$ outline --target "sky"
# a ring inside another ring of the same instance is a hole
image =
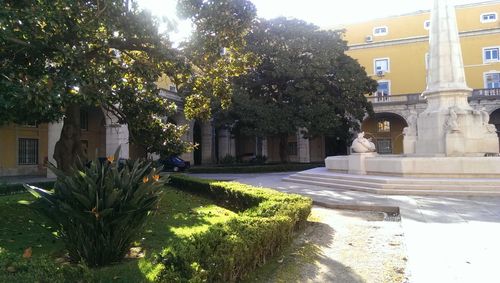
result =
[[[282,16],[301,19],[315,24],[323,28],[335,27],[340,25],[389,16],[430,9],[432,5],[433,0],[344,0],[340,1],[330,0],[250,0],[256,5],[258,16],[264,18],[268,19]],[[176,0],[139,0],[141,7],[149,10],[155,15],[168,18],[177,22],[177,31],[170,33],[171,41],[178,42],[188,37],[191,29],[190,23],[186,21],[181,21],[177,18],[175,10]],[[482,2],[485,0],[448,0],[456,5],[471,3]]]

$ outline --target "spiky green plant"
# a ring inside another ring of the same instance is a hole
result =
[[[147,216],[154,211],[158,204],[162,187],[166,180],[159,175],[159,170],[152,167],[150,162],[138,160],[124,164],[118,164],[118,151],[114,157],[109,157],[107,161],[102,164],[96,160],[89,164],[84,165],[80,160],[67,174],[52,166],[50,168],[57,176],[57,180],[52,191],[46,190],[32,186],[25,185],[28,190],[39,199],[34,207],[57,223],[59,236],[64,242],[71,259],[76,262],[84,262],[90,266],[101,266],[121,261],[130,249],[133,241],[145,223]]]

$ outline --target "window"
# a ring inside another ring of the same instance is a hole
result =
[[[383,154],[391,154],[392,152],[392,144],[391,139],[377,139],[377,145],[378,153]]]
[[[378,122],[378,132],[390,132],[391,126],[390,121],[384,120]]]
[[[426,20],[425,22],[424,20],[424,28],[425,30],[429,30],[430,28],[430,24],[431,24],[430,20]]]
[[[496,22],[497,20],[497,13],[495,12],[491,12],[487,13],[484,13],[480,15],[480,19],[481,23],[487,23]]]
[[[297,142],[288,142],[288,146],[287,151],[288,151],[288,155],[296,156],[297,154]]]
[[[376,36],[380,36],[387,35],[388,33],[388,28],[386,26],[383,26],[379,27],[375,27],[373,30],[373,35]]]
[[[34,165],[38,164],[38,139],[33,139],[19,138],[18,143],[18,164],[21,165]]]
[[[498,62],[499,60],[499,47],[489,47],[483,49],[484,59],[484,61],[485,63],[490,62]]]
[[[374,73],[378,75],[381,70],[383,73],[388,72],[390,67],[389,64],[389,58],[380,58],[374,60]]]
[[[22,127],[31,128],[37,128],[38,126],[37,122],[28,122],[24,123],[21,125]]]
[[[80,126],[81,130],[88,130],[88,111],[84,110],[81,110],[80,113]]]
[[[496,88],[500,88],[500,72],[495,72],[497,73],[487,73],[484,75],[485,79],[485,88],[490,88],[488,89]]]
[[[388,81],[379,81],[378,83],[377,92],[376,90],[377,101],[388,101],[390,100],[389,95],[390,97],[390,82]]]

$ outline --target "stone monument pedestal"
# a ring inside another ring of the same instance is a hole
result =
[[[414,154],[416,151],[416,143],[417,137],[415,136],[405,136],[403,140],[403,152],[407,154]]]
[[[373,157],[377,156],[377,153],[369,152],[371,153],[354,153],[348,156],[348,173],[351,174],[366,175],[366,164],[365,159],[369,157]]]
[[[355,154],[348,156],[329,156],[325,161],[327,172],[318,176],[311,173],[303,173],[302,177],[289,177],[296,182],[317,185],[325,185],[333,188],[357,190],[384,194],[457,195],[500,196],[500,169],[499,142],[494,125],[489,124],[489,114],[485,111],[473,110],[467,102],[472,91],[466,83],[454,6],[446,0],[434,0],[431,20],[429,68],[427,89],[423,94],[427,100],[427,108],[420,114],[412,113],[407,120],[409,126],[404,129],[403,147],[405,155],[378,155],[374,153],[374,145],[365,139],[362,132],[351,146]]]

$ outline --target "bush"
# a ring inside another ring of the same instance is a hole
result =
[[[49,191],[31,186],[27,186],[31,193],[40,199],[35,204],[35,208],[53,220],[58,227],[59,235],[64,242],[72,262],[84,262],[90,266],[101,266],[116,262],[121,261],[129,250],[134,238],[144,225],[147,216],[156,208],[164,181],[160,180],[159,171],[152,168],[149,162],[139,161],[124,165],[120,169],[118,164],[109,157],[110,162],[101,163],[97,161],[85,166],[80,163],[67,174],[52,167],[50,168],[58,176],[53,191]],[[113,160],[118,160],[117,153]]]
[[[267,156],[263,155],[256,155],[258,156],[254,156],[256,157],[252,159],[251,158],[250,163],[255,164],[260,164],[258,165],[264,164],[267,160]]]
[[[220,161],[220,164],[229,165],[234,164],[238,161],[237,160],[234,156],[227,154],[229,155],[224,156]]]
[[[0,282],[51,282],[55,283],[64,282],[90,282],[92,276],[89,270],[83,265],[57,264],[53,259],[48,256],[44,256],[27,259],[23,258],[19,255],[0,250]]]
[[[187,242],[180,243],[156,256],[156,262],[164,266],[160,280],[171,281],[182,281],[235,282],[240,280],[252,270],[261,265],[289,242],[295,230],[303,226],[310,212],[312,204],[311,200],[302,196],[282,193],[273,190],[253,187],[248,185],[232,182],[219,182],[194,178],[183,175],[171,175],[170,184],[175,187],[208,196],[214,199],[223,206],[240,211],[239,215],[224,223],[213,225],[205,232],[193,235]]]
[[[324,163],[297,163],[275,164],[258,165],[254,165],[250,164],[245,165],[231,166],[222,166],[200,167],[191,167],[188,172],[195,173],[261,173],[280,172],[301,171],[315,168],[320,167],[324,167]]]
[[[12,184],[0,183],[0,195],[6,195],[20,193],[24,193],[26,192],[26,188],[21,184]],[[34,183],[31,185],[45,189],[48,189],[53,188],[55,182],[51,181],[46,181],[48,182],[40,182]]]

